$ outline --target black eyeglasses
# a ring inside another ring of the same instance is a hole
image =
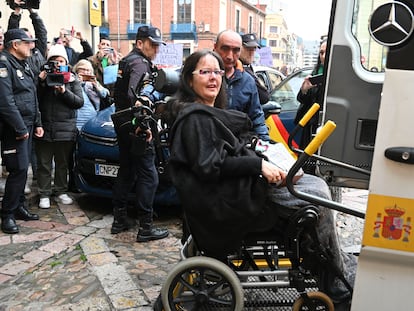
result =
[[[203,76],[211,76],[213,73],[216,76],[223,76],[225,72],[224,70],[219,70],[203,69],[199,69],[201,70],[196,70],[191,73],[193,74],[197,74]]]

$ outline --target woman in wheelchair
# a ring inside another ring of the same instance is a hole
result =
[[[252,136],[250,119],[243,112],[225,109],[226,103],[223,60],[215,52],[208,50],[200,50],[189,56],[182,68],[180,86],[174,98],[167,103],[165,117],[170,126],[171,157],[169,161],[173,182],[178,191],[190,231],[198,247],[204,254],[222,260],[226,254],[236,251],[248,233],[269,230],[283,223],[300,208],[310,204],[293,196],[286,187],[277,186],[286,177],[286,173],[266,160],[250,148]],[[331,210],[319,206],[319,220],[315,226],[319,237],[319,242],[327,248],[335,265],[352,287],[354,280],[356,261],[354,257],[341,251]],[[335,271],[311,256],[311,252],[304,251],[305,256],[309,253],[312,270],[319,277],[321,290],[330,296],[334,302],[339,302],[350,298],[351,293],[337,276]],[[330,199],[330,193],[327,184],[320,178],[305,174],[297,183],[298,190]],[[285,228],[277,228],[281,233]]]

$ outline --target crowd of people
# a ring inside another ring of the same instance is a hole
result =
[[[284,187],[277,187],[278,182],[286,178],[286,172],[266,160],[249,147],[254,131],[253,123],[246,113],[228,108],[224,79],[226,64],[218,54],[210,50],[201,50],[194,53],[187,58],[181,72],[181,83],[177,93],[167,104],[166,117],[170,125],[171,175],[180,197],[187,221],[199,247],[208,255],[221,259],[227,254],[236,251],[243,238],[250,232],[266,231],[281,223],[287,224],[289,216],[300,208],[310,204],[295,197]],[[329,249],[335,264],[349,282],[353,285],[356,265],[355,257],[341,252],[331,209],[320,207],[319,220],[316,226],[320,239],[320,243]],[[322,289],[337,303],[350,298],[351,293],[336,276],[336,272],[313,259],[315,266],[313,271],[323,279]],[[326,182],[317,176],[305,174],[296,185],[299,190],[330,200],[330,193]],[[236,49],[235,41],[229,48]]]
[[[37,182],[39,194],[39,208],[50,208],[52,198],[61,204],[73,204],[70,194],[74,146],[79,129],[114,97],[116,112],[127,108],[145,106],[153,110],[153,103],[166,97],[148,84],[142,89],[136,85],[157,70],[153,62],[163,42],[159,28],[144,25],[138,29],[133,49],[124,58],[114,50],[108,37],[101,37],[96,54],[80,32],[62,29],[52,44],[48,43],[46,28],[37,13],[29,9],[35,36],[28,29],[18,28],[23,9],[16,7],[10,16],[8,28],[4,35],[0,60],[0,103],[2,164],[8,172],[1,210],[1,231],[14,235],[20,231],[15,219],[38,220],[39,216],[27,205],[24,192],[30,163]],[[206,236],[200,243],[208,253],[215,254],[234,248],[229,230],[240,232],[262,230],[275,224],[276,220],[307,203],[293,197],[286,188],[274,186],[286,178],[286,173],[246,147],[253,135],[265,141],[271,141],[262,108],[269,96],[251,69],[251,64],[255,50],[260,47],[254,34],[241,35],[233,30],[224,30],[218,34],[213,49],[196,51],[187,58],[182,69],[179,90],[168,103],[165,117],[171,128],[171,156],[172,178],[192,229],[201,236],[215,227],[214,235]],[[120,151],[120,167],[113,190],[113,222],[110,233],[117,234],[131,228],[128,213],[128,196],[132,190],[135,194],[134,202],[139,222],[137,243],[166,238],[169,234],[168,230],[153,226],[153,201],[159,181],[155,163],[153,128],[130,123],[126,126],[115,127]],[[344,256],[340,250],[330,210],[322,208],[318,230],[323,242],[331,251],[338,266],[352,284],[354,270],[348,267]],[[305,174],[297,185],[305,191],[329,199],[330,195],[326,183],[320,178]],[[340,300],[349,293],[331,276],[325,291]],[[119,64],[116,82],[105,83],[104,74],[106,67]],[[314,88],[305,81],[298,97],[310,94]],[[83,50],[80,54],[70,46],[74,38],[79,40]],[[134,147],[136,140],[144,140],[144,148],[138,152]]]
[[[111,47],[111,40],[107,37],[101,37],[96,54],[81,32],[62,28],[53,40],[48,41],[47,29],[38,13],[31,8],[23,8],[18,5],[14,5],[8,20],[7,29],[0,28],[0,97],[2,104],[0,108],[2,178],[4,178],[1,214],[1,230],[6,233],[14,234],[20,232],[15,219],[32,220],[40,219],[37,214],[31,212],[24,195],[31,192],[27,179],[30,167],[37,184],[39,199],[38,208],[50,208],[52,199],[62,204],[73,204],[69,191],[76,191],[72,176],[74,146],[80,128],[102,108],[112,102],[110,91],[114,84],[104,85],[103,68],[118,64],[121,54]],[[30,29],[20,27],[21,17],[28,10],[34,33]],[[71,46],[74,39],[79,39],[82,51],[78,52]]]

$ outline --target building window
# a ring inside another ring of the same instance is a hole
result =
[[[278,33],[278,27],[276,26],[270,26],[269,32],[272,33]]]
[[[105,0],[102,0],[101,3],[101,18],[102,22],[106,21],[107,19],[105,17]]]
[[[241,31],[240,26],[240,22],[241,14],[240,10],[237,9],[236,11],[236,15],[235,18],[236,16],[235,25],[235,30],[236,32],[240,32]]]
[[[277,40],[269,40],[269,46],[272,47],[277,47]]]
[[[146,24],[147,20],[147,13],[146,15],[147,9],[146,0],[134,0],[134,23]]]
[[[251,16],[249,16],[248,32],[249,33],[253,33],[253,17]]]
[[[358,41],[361,48],[360,52],[361,54],[360,58],[362,66],[366,69],[373,72],[381,72],[385,71],[386,59],[388,48],[379,44],[373,40],[369,33],[367,25],[368,23],[368,19],[373,9],[373,5],[378,6],[388,1],[385,0],[380,0],[376,1],[370,0],[357,0],[354,5],[354,15],[352,19],[353,23],[351,28],[353,34]]]
[[[259,23],[259,38],[262,39],[263,27],[263,23],[261,20]]]
[[[275,60],[279,60],[280,58],[280,54],[278,53],[272,53],[272,58]]]
[[[191,16],[192,6],[192,0],[177,0],[177,9],[178,7],[177,22],[180,23],[191,23],[192,20]]]

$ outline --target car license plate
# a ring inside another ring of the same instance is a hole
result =
[[[115,165],[99,164],[95,164],[95,175],[103,176],[116,177],[117,177],[119,166]]]

